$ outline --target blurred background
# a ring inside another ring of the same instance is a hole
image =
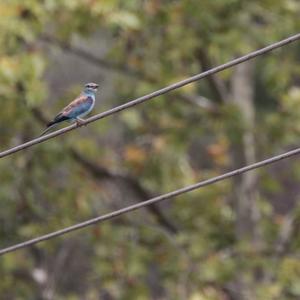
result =
[[[76,223],[257,161],[299,146],[300,126],[300,42],[295,43],[145,103],[0,160],[0,243],[2,248]],[[205,300],[300,299],[299,227],[300,163],[296,157],[184,195],[157,205],[124,215],[113,220],[0,257],[0,299],[65,299],[69,300],[120,299],[174,299]],[[0,151],[37,137],[43,131],[47,122],[80,92],[84,83],[92,81],[100,84],[94,115],[110,108],[294,34],[300,29],[300,2],[296,0],[213,0],[126,0],[1,0],[0,5]]]

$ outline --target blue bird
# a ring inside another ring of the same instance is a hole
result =
[[[94,83],[86,83],[83,92],[74,100],[59,113],[55,117],[52,121],[47,124],[47,128],[41,135],[41,136],[45,134],[54,127],[58,124],[64,121],[74,122],[74,120],[77,124],[79,126],[83,125],[86,121],[82,118],[91,112],[94,106],[95,102],[95,94],[99,86],[98,84]]]

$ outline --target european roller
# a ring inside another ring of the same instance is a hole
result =
[[[83,92],[74,100],[68,105],[59,113],[55,117],[52,121],[47,124],[47,128],[41,135],[41,136],[45,134],[55,126],[63,121],[76,122],[78,126],[83,125],[86,121],[82,118],[91,112],[94,106],[95,102],[95,94],[98,88],[98,84],[94,83],[86,83]]]

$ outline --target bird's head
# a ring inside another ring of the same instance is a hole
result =
[[[89,83],[85,84],[85,89],[84,87],[85,92],[93,92],[93,93],[97,92],[99,85],[95,83]]]

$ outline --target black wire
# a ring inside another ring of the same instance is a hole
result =
[[[146,95],[104,112],[101,113],[89,118],[85,120],[85,125],[95,121],[106,117],[142,103],[179,88],[191,83],[219,72],[249,60],[295,41],[300,39],[300,33],[297,34],[268,46],[252,52],[239,58],[230,61],[226,63],[213,68],[209,70],[188,78]],[[0,152],[0,158],[10,155],[14,153],[30,147],[36,144],[38,144],[55,137],[60,135],[79,127],[75,124],[46,135],[32,140],[9,149],[2,152]]]
[[[155,197],[143,202],[138,203],[109,213],[86,221],[81,223],[76,224],[36,238],[23,242],[0,250],[0,256],[10,252],[13,252],[19,249],[31,246],[38,243],[63,235],[73,231],[77,230],[102,222],[116,217],[121,215],[153,204],[167,199],[173,198],[177,196],[215,183],[241,174],[270,164],[278,161],[284,159],[300,154],[300,147],[283,154],[275,156],[265,160],[252,164],[206,180],[198,182],[198,183],[176,190],[172,192]]]

